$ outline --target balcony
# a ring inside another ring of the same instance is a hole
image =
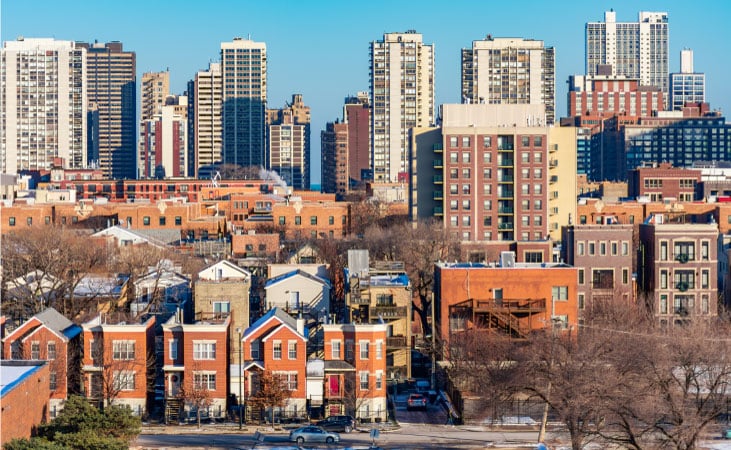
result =
[[[440,143],[435,143],[437,144],[433,144],[433,151],[436,152],[442,152],[443,150],[443,145]]]
[[[436,200],[442,200],[444,196],[443,192],[441,191],[434,191],[433,194],[433,199]]]
[[[386,338],[386,344],[387,350],[392,350],[407,347],[407,340],[405,336],[393,336]]]
[[[695,289],[693,281],[687,282],[689,281],[682,281],[677,283],[676,282],[675,288],[681,292],[685,292],[689,290],[690,289]]]
[[[499,207],[498,210],[498,214],[508,214],[512,215],[514,212],[514,208],[512,207]]]
[[[506,223],[499,223],[498,225],[498,229],[501,230],[512,230],[513,228],[513,223],[508,222]]]
[[[680,253],[675,256],[675,260],[682,264],[688,263],[690,261],[694,261],[695,259],[692,254],[686,253]]]
[[[498,197],[501,198],[508,198],[512,199],[514,196],[514,191],[509,189],[498,189]]]
[[[433,176],[433,183],[438,184],[442,184],[443,182],[443,176],[442,174],[438,174]]]
[[[433,215],[443,215],[443,207],[441,206],[435,206],[433,209]]]
[[[499,174],[498,178],[498,182],[506,182],[511,183],[514,181],[514,177],[511,175],[504,175],[500,176]]]
[[[407,317],[408,312],[408,308],[404,306],[378,306],[371,308],[371,317],[381,317],[384,319],[399,319]]]
[[[443,168],[443,161],[441,160],[434,160],[432,165],[433,165],[434,168]]]
[[[499,158],[498,161],[498,166],[501,167],[513,167],[514,165],[514,159],[510,158]]]
[[[558,160],[553,159],[549,161],[549,166],[550,168],[554,168],[558,167]]]

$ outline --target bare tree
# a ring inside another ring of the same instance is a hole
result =
[[[197,424],[200,429],[202,411],[206,410],[213,404],[213,400],[211,392],[209,388],[207,375],[198,373],[200,366],[195,364],[192,371],[188,373],[183,382],[178,393],[178,398],[185,404],[196,411]]]
[[[271,423],[274,424],[274,409],[284,407],[291,396],[291,392],[288,388],[286,381],[269,370],[265,370],[259,373],[257,386],[253,387],[253,394],[246,400],[256,408],[263,412],[271,408]]]

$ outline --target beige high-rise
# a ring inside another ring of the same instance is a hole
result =
[[[544,47],[544,41],[519,38],[496,38],[488,35],[486,39],[473,42],[471,49],[462,49],[462,103],[545,105],[545,117],[528,117],[516,126],[534,126],[553,125],[555,118],[555,55],[553,47]]]
[[[147,72],[142,75],[141,98],[141,121],[149,120],[156,114],[160,114],[166,98],[170,94],[169,79],[169,70],[162,72]]]
[[[409,161],[409,128],[431,126],[435,120],[434,59],[434,45],[423,43],[422,35],[411,30],[404,33],[386,33],[382,40],[372,42],[370,48],[370,91],[372,110],[371,125],[371,165],[374,181],[378,183],[397,182],[407,180]]]
[[[191,134],[192,140],[189,144],[189,150],[193,152],[189,156],[189,175],[198,178],[209,178],[211,174],[213,165],[222,162],[222,144],[223,138],[222,115],[223,87],[220,63],[211,63],[208,70],[198,72],[194,80],[189,83],[188,92],[189,96],[188,101],[189,107],[188,122],[192,127]]]

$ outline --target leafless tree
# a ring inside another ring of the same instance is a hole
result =
[[[202,412],[210,407],[213,403],[212,395],[207,384],[207,380],[196,374],[200,369],[199,365],[195,364],[190,372],[187,373],[178,393],[178,398],[185,404],[196,411],[197,424],[200,429],[201,423],[201,418]]]
[[[257,409],[263,412],[271,408],[271,423],[274,424],[274,409],[284,407],[291,396],[291,392],[288,388],[285,381],[280,377],[268,370],[260,371],[256,379],[258,382],[256,386],[252,386],[252,395],[247,399],[247,403],[251,404]]]

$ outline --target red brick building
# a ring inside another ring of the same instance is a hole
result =
[[[203,414],[213,418],[222,418],[226,417],[229,388],[228,370],[229,342],[231,319],[228,315],[214,319],[209,319],[191,324],[183,324],[178,315],[174,315],[163,326],[163,338],[165,402],[166,420],[170,422],[176,422],[182,410],[189,413],[196,407],[191,400],[198,391],[207,391],[205,411]]]
[[[323,325],[324,335],[324,406],[325,416],[346,414],[351,415],[363,422],[386,421],[387,415],[386,395],[387,363],[387,324],[327,324]]]
[[[500,265],[476,263],[438,263],[435,267],[435,281],[434,296],[437,328],[442,339],[448,343],[451,335],[473,328],[485,327],[490,328],[497,324],[496,330],[508,330],[509,335],[518,339],[525,338],[531,331],[550,327],[553,322],[565,330],[578,325],[578,269],[560,264],[542,264],[512,263],[509,253],[502,260]]]
[[[48,404],[50,417],[54,417],[63,408],[63,404],[70,394],[76,394],[80,393],[81,374],[79,369],[81,354],[81,327],[73,323],[52,308],[48,308],[42,312],[32,317],[9,333],[2,341],[4,358],[16,360],[47,360],[48,386],[50,396]]]
[[[34,435],[38,425],[48,422],[49,416],[49,400],[50,396],[49,383],[50,374],[49,369],[49,364],[44,361],[1,360],[0,365],[0,378],[2,382],[0,389],[0,422],[2,426],[2,433],[0,433],[0,445],[4,446],[8,442],[14,439],[29,438]]]
[[[242,391],[243,402],[258,391],[258,381],[262,371],[269,371],[285,383],[291,395],[282,411],[277,413],[289,417],[301,417],[307,409],[306,390],[307,335],[303,319],[295,319],[284,311],[275,307],[244,331],[241,339],[244,377]],[[265,411],[255,411],[247,406],[246,415],[247,419],[263,419]],[[267,415],[272,413],[268,410]]]
[[[687,168],[675,168],[669,163],[651,164],[647,167],[641,167],[628,171],[628,194],[630,198],[645,197],[654,202],[667,200],[681,202],[689,202],[701,199],[697,187],[701,180],[701,171]]]
[[[148,393],[154,390],[155,327],[155,318],[152,317],[143,323],[127,323],[124,318],[118,318],[112,314],[102,314],[83,324],[83,391],[86,397],[98,403],[129,406],[134,414],[142,416],[148,411]]]

